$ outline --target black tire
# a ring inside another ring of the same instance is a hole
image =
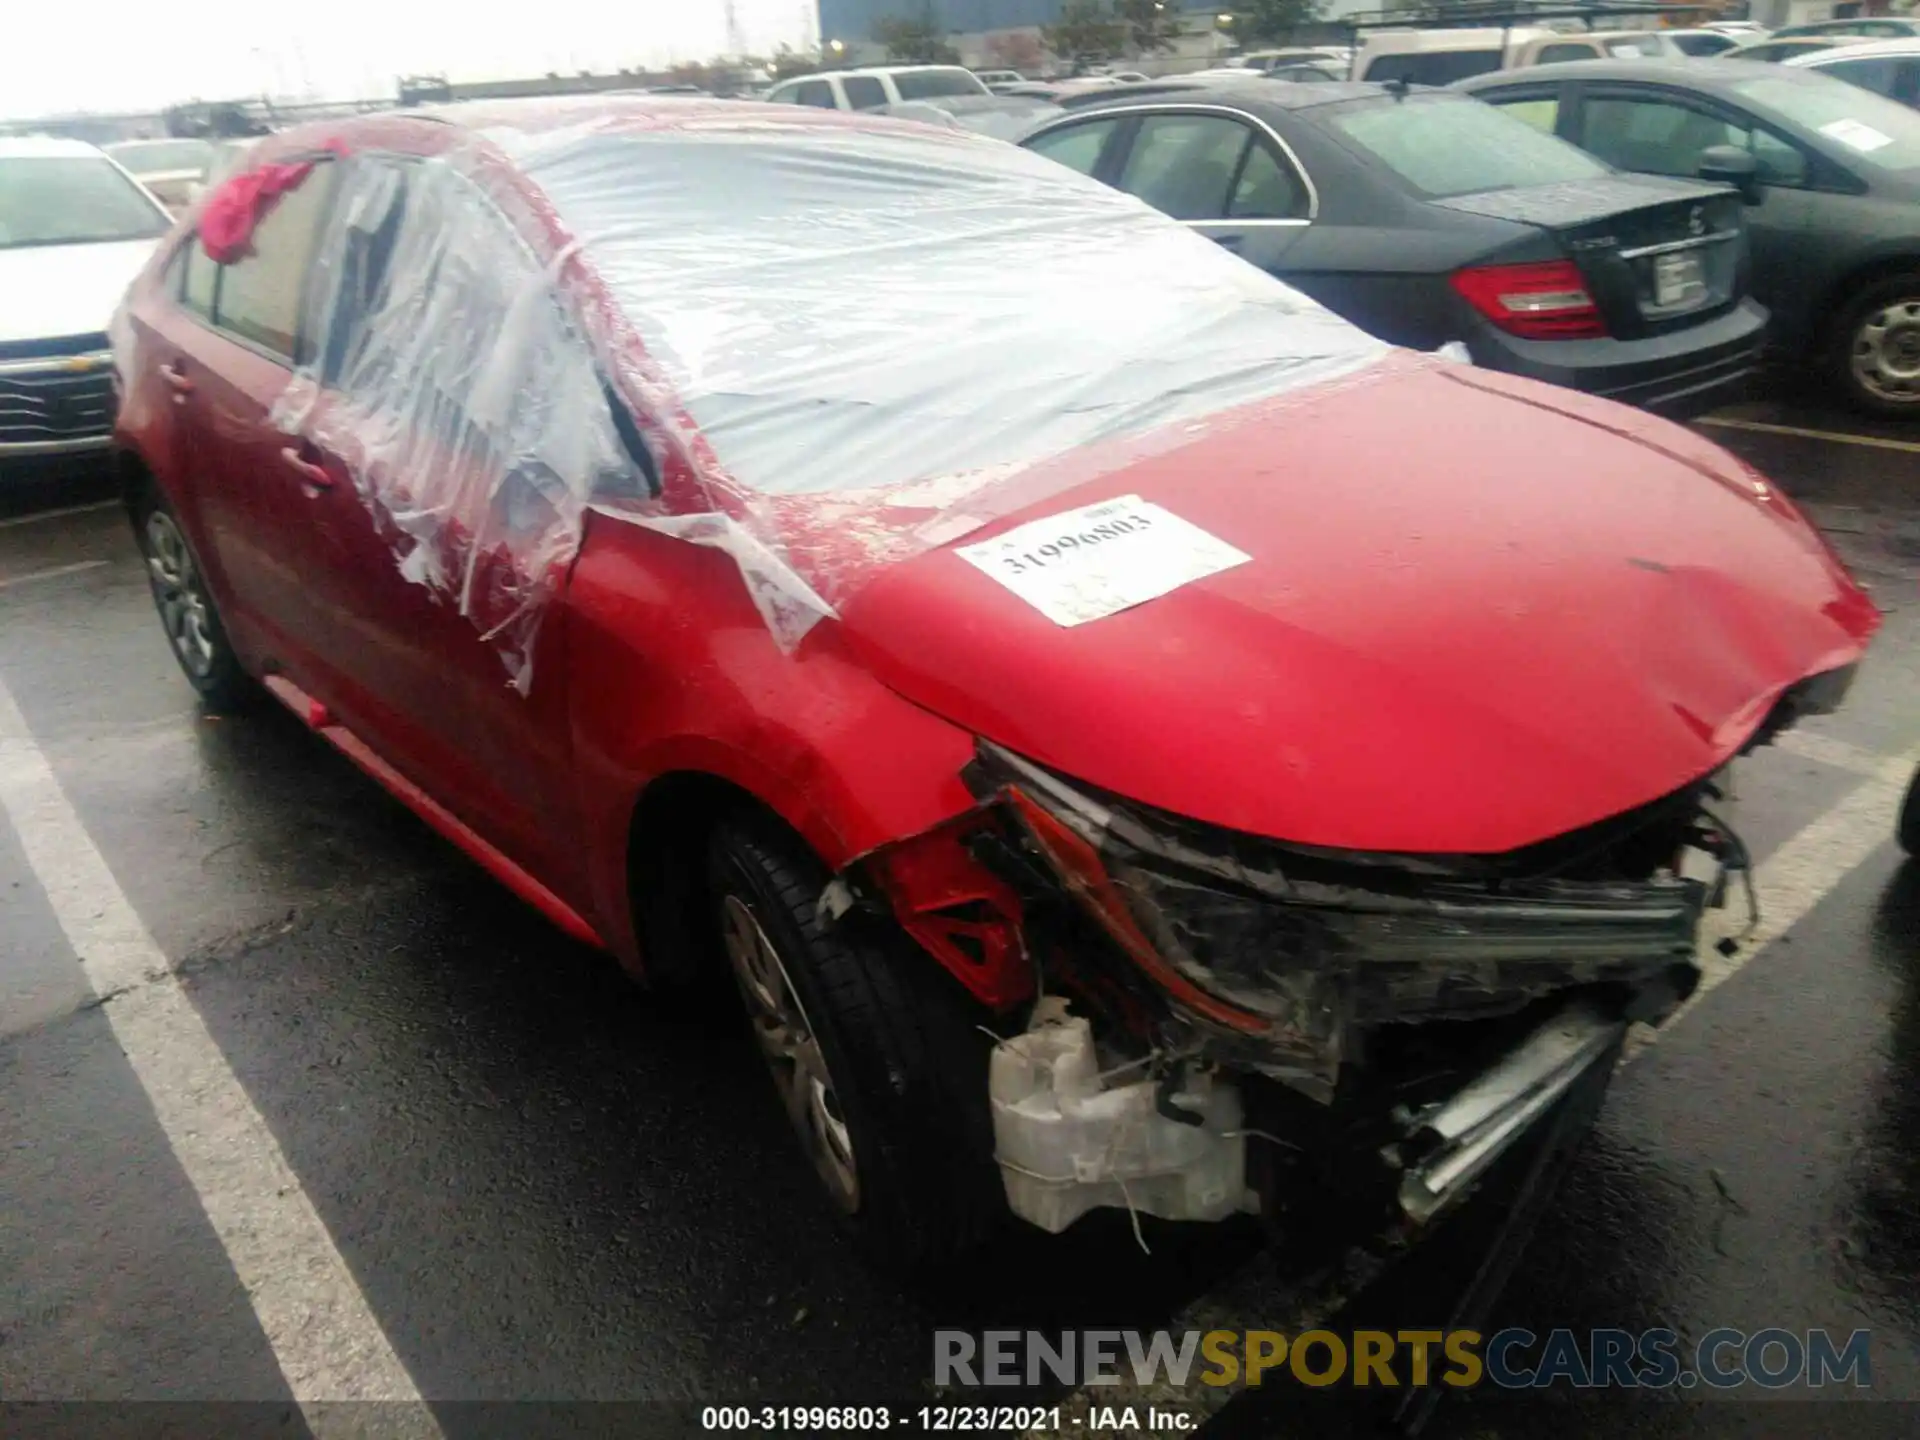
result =
[[[217,710],[240,710],[258,698],[258,684],[245,672],[230,642],[198,562],[175,511],[157,484],[147,481],[133,507],[133,522],[163,632],[178,664],[204,704]]]
[[[1920,418],[1920,272],[1905,272],[1872,282],[1853,295],[1842,311],[1828,348],[1827,368],[1830,382],[1852,407],[1865,413],[1896,419]]]
[[[829,877],[802,843],[768,818],[748,817],[722,823],[710,849],[710,897],[725,952],[786,1109],[819,1177],[823,1194],[871,1263],[900,1276],[921,1279],[945,1276],[992,1238],[1008,1214],[993,1152],[987,1069],[988,1043],[971,1000],[931,957],[889,927],[855,915],[823,923],[817,904]],[[828,1084],[807,1118],[798,1115],[791,1078],[802,1071],[777,1061],[765,1036],[770,1023],[731,944],[742,906],[776,954],[780,974],[798,1001],[800,1028],[811,1032]],[[840,1158],[821,1159],[820,1114],[838,1121],[848,1143],[852,1193],[829,1174]]]
[[[1920,770],[1917,770],[1907,789],[1897,823],[1896,838],[1902,849],[1910,856],[1920,857]]]

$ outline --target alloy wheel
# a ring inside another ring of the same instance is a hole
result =
[[[1920,405],[1920,297],[1903,298],[1867,313],[1853,333],[1849,361],[1854,379],[1866,393],[1883,402],[1899,405]]]
[[[732,893],[723,898],[723,941],[734,976],[747,1006],[751,1028],[771,1071],[791,1124],[836,1206],[849,1215],[858,1210],[860,1194],[857,1169],[850,1132],[817,1037],[777,949],[745,901]]]
[[[215,642],[211,633],[212,614],[201,577],[185,539],[172,515],[157,509],[147,519],[145,530],[147,566],[151,585],[167,637],[182,665],[197,680],[210,676],[216,660]]]

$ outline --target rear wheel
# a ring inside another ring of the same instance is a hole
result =
[[[1841,316],[1830,363],[1834,383],[1853,406],[1870,413],[1897,418],[1920,417],[1920,273],[1905,273],[1872,283],[1857,294]]]
[[[136,511],[135,522],[151,590],[167,640],[180,667],[203,701],[217,708],[238,708],[255,696],[255,684],[241,666],[221,622],[201,570],[174,511],[156,485],[149,483]]]
[[[829,877],[799,841],[771,822],[754,818],[723,824],[711,848],[710,892],[722,945],[783,1107],[828,1201],[872,1260],[898,1273],[940,1273],[981,1246],[1007,1212],[992,1152],[985,1041],[968,1000],[934,960],[900,936],[856,920],[822,921],[817,901]]]

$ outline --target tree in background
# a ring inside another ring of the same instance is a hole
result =
[[[918,18],[883,17],[874,23],[871,34],[874,40],[885,47],[889,59],[897,63],[936,64],[958,64],[960,57],[958,51],[943,38],[929,11]]]
[[[1319,0],[1238,0],[1230,7],[1233,18],[1232,32],[1243,49],[1259,43],[1286,41],[1296,31],[1317,21],[1322,7]]]
[[[1042,28],[1043,40],[1048,50],[1061,59],[1075,61],[1085,58],[1104,58],[1118,53],[1127,41],[1127,26],[1109,10],[1103,0],[1064,0],[1057,23]]]
[[[1125,28],[1127,42],[1133,54],[1142,55],[1156,51],[1172,49],[1182,30],[1181,22],[1171,0],[1115,0],[1114,16]]]
[[[815,72],[821,68],[820,60],[814,56],[797,52],[786,44],[782,44],[771,58],[763,64],[769,75],[776,81]]]
[[[1039,39],[1029,31],[1016,30],[992,34],[987,37],[985,47],[996,67],[1015,70],[1030,76],[1039,72],[1045,65],[1044,51]]]

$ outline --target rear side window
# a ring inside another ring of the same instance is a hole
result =
[[[1666,53],[1659,37],[1648,35],[1608,40],[1605,45],[1608,55],[1617,58],[1656,58]]]
[[[1085,122],[1049,131],[1029,141],[1028,148],[1083,174],[1093,175],[1107,140],[1119,123],[1117,118]]]
[[[889,103],[886,91],[880,80],[871,76],[848,76],[842,79],[842,88],[850,108],[857,110],[873,109]]]
[[[1822,72],[1879,94],[1891,97],[1896,95],[1900,78],[1901,62],[1893,57],[1874,57],[1839,61],[1817,68]]]
[[[1227,212],[1231,219],[1287,219],[1304,218],[1309,208],[1305,188],[1291,168],[1283,165],[1274,154],[1257,140],[1251,142]]]
[[[1497,47],[1483,50],[1413,52],[1375,57],[1362,78],[1373,82],[1404,81],[1411,84],[1442,86],[1476,75],[1490,73],[1502,68],[1502,53]]]
[[[1336,111],[1332,128],[1354,148],[1384,163],[1419,193],[1434,198],[1594,179],[1608,173],[1607,168],[1573,146],[1524,124],[1496,107],[1465,98],[1430,96],[1380,102],[1368,101]]]
[[[282,195],[254,230],[251,253],[222,270],[214,320],[222,328],[291,361],[295,359],[302,297],[321,218],[324,214],[337,167],[323,162],[296,188]]]
[[[180,301],[184,308],[211,323],[214,317],[215,292],[220,268],[202,251],[197,233],[183,245],[181,259],[184,269],[183,283],[180,292]]]
[[[1560,42],[1544,46],[1536,55],[1536,63],[1545,64],[1596,58],[1598,51],[1592,44],[1584,42]]]
[[[958,68],[935,69],[898,72],[893,75],[893,82],[902,100],[917,100],[948,96],[977,95],[990,93],[971,71]]]
[[[1236,121],[1214,116],[1166,115],[1148,117],[1141,122],[1119,181],[1120,187],[1177,219],[1193,221],[1223,218],[1250,131]]]

